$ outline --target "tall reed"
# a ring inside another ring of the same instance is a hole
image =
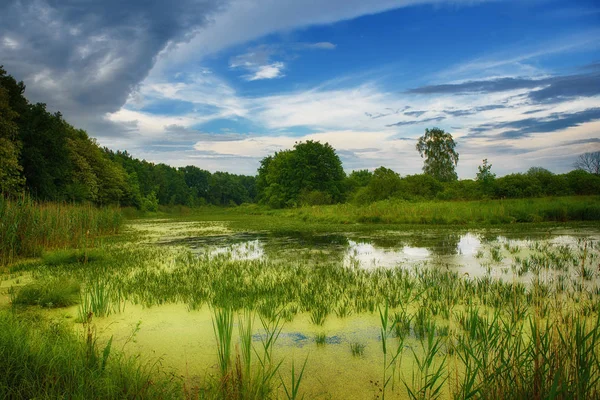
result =
[[[116,208],[98,208],[91,205],[81,205],[61,203],[38,203],[28,197],[24,197],[14,200],[4,198],[0,196],[0,265],[9,263],[18,257],[39,256],[44,249],[50,249],[74,247],[85,248],[91,245],[98,236],[118,232],[123,220],[120,210]]]

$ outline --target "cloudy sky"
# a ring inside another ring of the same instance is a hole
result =
[[[415,149],[416,139],[430,126],[451,132],[458,144],[460,178],[473,178],[482,159],[487,157],[498,176],[540,165],[556,173],[568,171],[578,154],[600,150],[600,6],[593,0],[515,0],[511,1],[441,0],[180,0],[176,1],[130,0],[4,0],[0,17],[0,62],[10,74],[26,82],[28,99],[46,103],[52,111],[60,110],[69,122],[96,137],[101,145],[127,150],[136,157],[177,166],[192,165],[207,169],[254,175],[262,157],[308,139],[329,142],[338,152],[347,171],[385,165],[404,175],[420,172],[422,161]]]

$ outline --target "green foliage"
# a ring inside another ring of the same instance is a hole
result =
[[[19,116],[15,111],[10,108],[8,91],[0,85],[0,195],[6,195],[13,196],[19,193],[24,183],[24,179],[21,174],[23,169],[19,163],[20,144],[17,139],[18,131],[18,126],[14,120]],[[6,72],[0,66],[0,80]]]
[[[353,192],[360,188],[365,187],[369,184],[372,177],[373,177],[373,173],[365,169],[363,170],[356,170],[351,172],[347,177],[345,181],[346,189],[347,192]]]
[[[335,151],[328,143],[323,144],[311,140],[304,142],[296,143],[293,150],[285,150],[262,159],[257,180],[257,187],[261,201],[275,208],[294,206],[302,202],[302,196],[323,201],[340,202],[343,196],[345,174],[340,160]],[[314,192],[319,192],[319,194],[307,195]]]
[[[420,137],[416,147],[421,156],[425,158],[423,169],[424,173],[432,176],[442,182],[457,180],[457,176],[455,169],[459,159],[459,155],[455,150],[456,144],[453,139],[451,134],[444,131],[438,128],[426,129],[424,136]]]
[[[399,174],[390,169],[383,167],[379,167],[374,172],[365,190],[366,198],[369,201],[377,201],[389,198],[395,195],[401,189],[401,179]]]

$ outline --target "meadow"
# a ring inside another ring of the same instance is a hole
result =
[[[81,388],[89,385],[93,398],[211,398],[244,399],[279,398],[445,398],[535,398],[580,399],[599,398],[600,386],[600,233],[597,222],[558,223],[546,216],[537,223],[500,224],[492,218],[515,215],[515,210],[537,215],[551,215],[541,203],[491,204],[479,210],[475,203],[385,204],[359,210],[347,205],[269,211],[252,206],[230,209],[205,209],[127,220],[122,227],[99,228],[92,245],[78,239],[26,254],[40,257],[17,260],[6,266],[0,285],[0,357],[0,394],[4,397],[53,398],[64,392],[75,398],[86,398]],[[588,199],[575,206],[584,211],[565,215],[593,215],[597,203]],[[450,224],[454,217],[471,218],[483,214],[482,224]],[[556,210],[574,199],[551,199]],[[376,211],[386,218],[357,220]],[[422,225],[446,214],[442,225]],[[115,231],[121,232],[108,238],[101,235]],[[412,225],[394,225],[402,220]]]

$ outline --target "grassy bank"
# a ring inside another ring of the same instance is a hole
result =
[[[0,265],[5,264],[17,257],[28,257],[40,255],[43,250],[61,248],[90,246],[98,236],[117,232],[121,226],[122,220],[121,212],[115,208],[99,208],[89,205],[78,205],[59,203],[38,203],[28,198],[23,198],[16,200],[10,200],[0,197]]]
[[[359,223],[390,224],[468,225],[489,225],[537,222],[600,221],[600,196],[580,196],[576,197],[542,198],[475,201],[433,201],[411,202],[396,200],[388,200],[377,202],[364,206],[350,204],[304,207],[295,209],[271,211],[272,214],[288,218],[296,218],[308,222],[336,223],[340,224]],[[236,211],[252,213],[270,213],[256,207],[249,206]]]

